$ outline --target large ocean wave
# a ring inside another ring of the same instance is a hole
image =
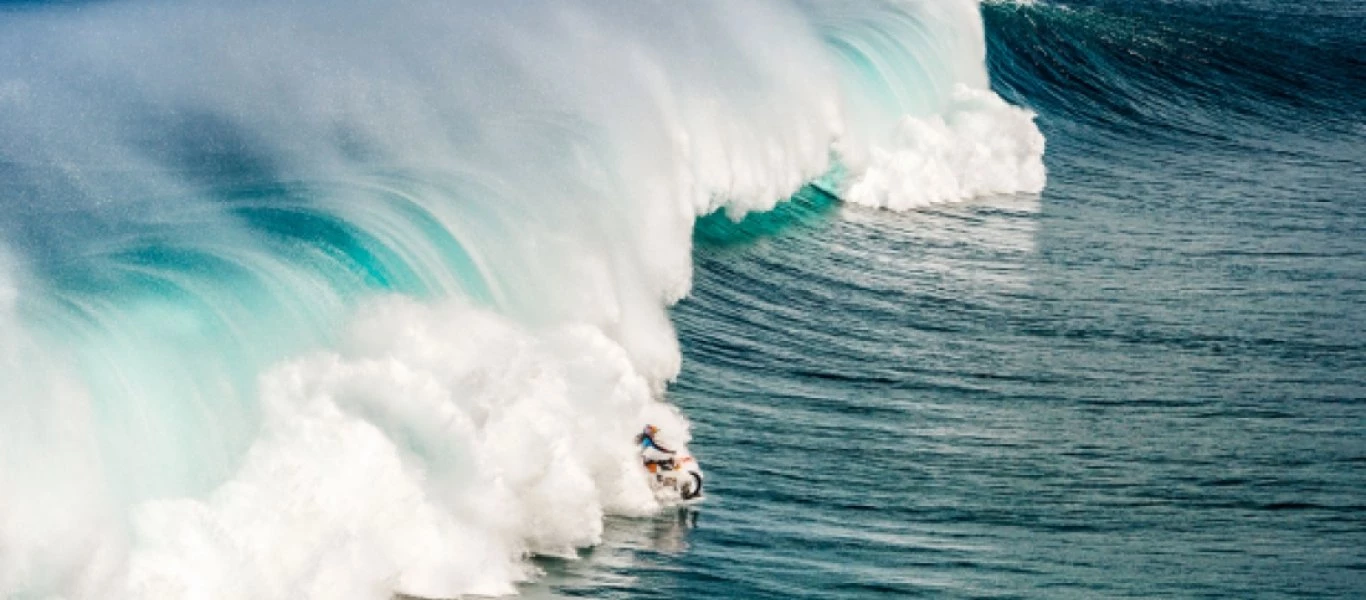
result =
[[[193,3],[129,2],[17,5],[0,18],[0,398],[0,593],[73,597],[355,598],[510,593],[535,574],[529,554],[567,555],[600,539],[604,514],[646,514],[659,508],[639,474],[630,434],[649,421],[685,443],[689,423],[662,397],[681,360],[666,308],[689,291],[694,220],[722,209],[732,218],[771,208],[814,180],[848,202],[898,209],[992,193],[1038,192],[1044,184],[1043,141],[1028,111],[1008,105],[988,89],[980,7],[971,1],[885,0],[834,4],[769,2],[600,3]]]

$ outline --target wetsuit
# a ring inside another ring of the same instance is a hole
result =
[[[674,465],[674,461],[673,456],[675,452],[657,444],[649,434],[639,434],[638,439],[642,447],[641,453],[646,465],[654,464],[659,465],[667,470],[671,470]]]

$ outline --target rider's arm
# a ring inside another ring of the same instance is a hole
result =
[[[673,455],[675,452],[661,446],[655,442],[652,438],[648,436],[644,438],[646,447],[668,455]]]
[[[658,462],[667,462],[672,461],[674,453],[663,451],[657,446],[648,446],[642,449],[641,454],[642,458],[647,461]]]

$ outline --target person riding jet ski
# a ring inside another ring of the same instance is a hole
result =
[[[642,432],[636,436],[636,442],[641,445],[641,455],[647,468],[655,467],[671,471],[675,465],[674,456],[676,452],[659,445],[653,437],[660,431],[656,426],[647,424]]]
[[[650,475],[649,481],[657,499],[666,504],[695,501],[702,498],[703,474],[696,460],[683,446],[675,450],[661,446],[656,439],[660,429],[653,425],[646,425],[642,432],[636,436],[636,441],[639,445],[643,465]]]

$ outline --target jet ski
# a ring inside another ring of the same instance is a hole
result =
[[[697,502],[702,499],[704,478],[702,470],[694,457],[680,452],[679,456],[668,462],[646,461],[644,465],[650,477],[649,481],[657,499],[663,504],[672,505]]]
[[[666,448],[654,440],[659,429],[652,425],[647,425],[639,436],[635,439],[640,446],[641,459],[651,487],[660,504],[671,505],[689,504],[702,500],[704,476],[698,462],[685,448],[680,447],[675,450]]]

